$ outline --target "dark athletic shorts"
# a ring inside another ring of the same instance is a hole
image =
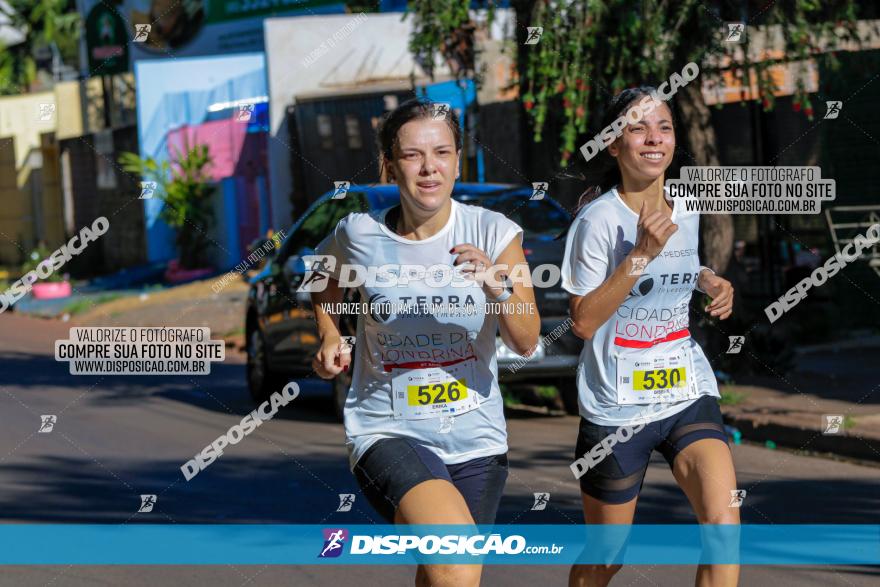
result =
[[[612,447],[609,455],[589,469],[580,479],[581,488],[584,493],[598,500],[611,504],[627,503],[639,494],[652,452],[656,449],[663,455],[671,468],[678,453],[692,443],[705,438],[715,438],[728,443],[717,398],[710,396],[702,396],[684,410],[667,418],[652,422],[623,442],[619,442]],[[581,458],[604,439],[618,430],[619,426],[604,426],[592,423],[581,417],[578,437],[575,452],[575,458]],[[586,459],[589,463],[592,459],[587,455]]]
[[[508,474],[508,460],[506,454],[477,458],[463,463],[447,465],[430,449],[408,438],[385,438],[375,442],[356,463],[354,473],[362,492],[374,509],[389,522],[393,523],[395,513],[403,496],[412,488],[423,481],[438,479],[445,479],[454,485],[462,495],[467,504],[473,518],[477,524],[493,524]]]

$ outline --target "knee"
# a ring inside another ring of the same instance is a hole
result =
[[[416,587],[478,587],[480,583],[481,571],[481,566],[477,565],[430,565],[426,566],[420,565],[416,576]]]
[[[592,565],[573,565],[570,574],[569,586],[591,586],[597,584],[606,584],[622,568],[622,564],[594,564]]]
[[[740,524],[740,512],[739,508],[730,507],[706,512],[699,521],[702,524],[710,524],[717,525],[721,524],[734,525]]]

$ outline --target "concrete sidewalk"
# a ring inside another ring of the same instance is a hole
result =
[[[880,461],[880,379],[877,375],[877,359],[880,355],[880,337],[867,334],[848,340],[795,348],[795,363],[790,373],[778,373],[767,367],[765,375],[748,377],[736,382],[740,384],[722,388],[737,395],[740,401],[722,408],[728,423],[739,429],[745,439],[761,442],[771,441],[781,446],[808,451],[826,452],[852,458]],[[841,434],[826,434],[827,416],[840,416],[843,424]]]

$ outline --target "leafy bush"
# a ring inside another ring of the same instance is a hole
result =
[[[214,220],[211,200],[216,189],[207,170],[212,163],[208,145],[197,145],[191,148],[185,147],[183,151],[175,150],[172,163],[166,161],[158,162],[152,157],[142,158],[135,153],[127,152],[120,155],[119,162],[126,171],[138,174],[147,181],[155,181],[158,186],[154,194],[163,200],[164,204],[159,217],[175,230],[181,268],[188,269],[206,267],[211,240],[206,234]]]
[[[53,252],[43,245],[38,245],[28,256],[26,261],[22,265],[22,275],[35,270],[39,264],[53,253]],[[63,282],[64,278],[62,274],[57,271],[53,271],[49,277],[45,279],[41,279],[42,282]]]

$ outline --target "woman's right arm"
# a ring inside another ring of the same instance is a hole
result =
[[[591,339],[595,333],[617,310],[626,298],[636,283],[642,271],[633,271],[633,267],[644,267],[660,253],[668,240],[677,230],[677,225],[673,224],[669,217],[657,211],[645,214],[644,205],[639,213],[637,242],[632,250],[603,283],[583,296],[572,295],[570,299],[570,312],[573,322],[572,330],[575,335],[583,339]]]
[[[327,275],[328,281],[326,290],[318,292],[312,292],[311,296],[320,344],[319,349],[314,357],[312,366],[316,373],[323,379],[331,379],[344,370],[348,370],[351,360],[350,348],[343,348],[339,326],[339,315],[328,312],[327,308],[338,307],[343,298],[343,289],[339,287],[339,281]]]

